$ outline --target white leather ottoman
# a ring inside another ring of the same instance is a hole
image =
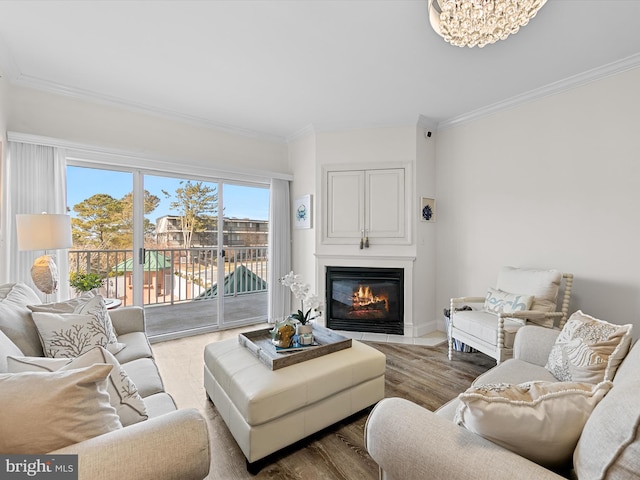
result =
[[[208,395],[215,405],[244,454],[250,469],[252,463],[272,453],[355,413],[381,400],[384,396],[385,355],[375,349],[357,341],[352,340],[352,347],[273,371],[259,360],[234,338],[206,346],[204,353],[204,384]]]

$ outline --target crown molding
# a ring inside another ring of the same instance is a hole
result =
[[[310,124],[298,130],[286,138],[286,143],[289,144],[307,136],[315,134],[316,130],[313,124]]]
[[[620,60],[568,77],[564,79],[493,104],[466,113],[440,122],[437,128],[441,130],[471,122],[495,113],[516,107],[525,103],[553,95],[585,85],[619,73],[640,67],[640,54],[635,54]]]
[[[279,143],[285,143],[285,137],[263,133],[240,127],[225,124],[209,120],[201,117],[190,115],[167,109],[160,108],[114,96],[102,94],[92,91],[48,81],[37,77],[19,73],[13,76],[12,83],[18,86],[26,87],[54,94],[90,102],[119,107],[131,111],[152,115],[170,120],[178,121],[196,126],[215,129],[226,133]]]

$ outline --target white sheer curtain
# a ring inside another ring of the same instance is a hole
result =
[[[2,215],[6,241],[4,250],[5,268],[5,276],[9,282],[23,282],[32,287],[44,301],[45,297],[33,284],[30,272],[31,266],[36,258],[44,253],[43,251],[18,252],[15,222],[16,214],[30,214],[43,212],[61,214],[67,213],[66,208],[66,161],[64,149],[17,142],[9,142],[9,152],[4,172],[3,189],[5,196]],[[67,250],[51,251],[58,267],[61,281],[59,291],[47,297],[49,301],[69,298],[68,271],[68,257]]]
[[[268,308],[269,322],[273,323],[277,319],[281,319],[290,313],[290,289],[283,286],[279,283],[279,279],[291,271],[291,264],[290,198],[289,189],[289,180],[272,179],[270,191],[270,217],[269,240],[269,270],[268,277],[269,293]]]

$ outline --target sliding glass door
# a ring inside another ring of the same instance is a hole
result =
[[[223,311],[222,324],[226,326],[245,323],[254,320],[266,320],[268,308],[268,287],[267,283],[268,273],[269,188],[223,183],[221,183],[222,214],[219,219],[223,253],[224,267],[215,292],[223,301]]]
[[[172,177],[140,172],[115,172],[90,168],[68,167],[68,198],[75,225],[90,212],[92,230],[74,231],[74,249],[70,254],[71,270],[98,271],[105,279],[104,294],[127,305],[141,305],[145,307],[148,333],[151,337],[168,338],[264,321],[267,317],[267,271],[269,191],[267,186],[232,183],[228,181]],[[87,194],[87,185],[94,185]],[[79,197],[91,199],[88,203]]]
[[[73,246],[69,251],[69,264],[71,295],[83,293],[81,291],[96,285],[84,280],[94,278],[101,279],[102,285],[99,289],[101,294],[111,301],[117,300],[124,305],[131,305],[135,303],[133,294],[134,232],[133,174],[128,172],[70,166],[67,169],[67,205],[72,221]]]

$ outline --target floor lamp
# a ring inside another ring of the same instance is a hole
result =
[[[59,283],[59,273],[53,257],[46,252],[50,250],[68,248],[72,246],[71,225],[70,216],[63,214],[20,214],[16,215],[17,240],[19,251],[25,251],[44,250],[44,254],[36,259],[31,269],[31,276],[36,287],[42,292],[48,295],[57,291]]]

